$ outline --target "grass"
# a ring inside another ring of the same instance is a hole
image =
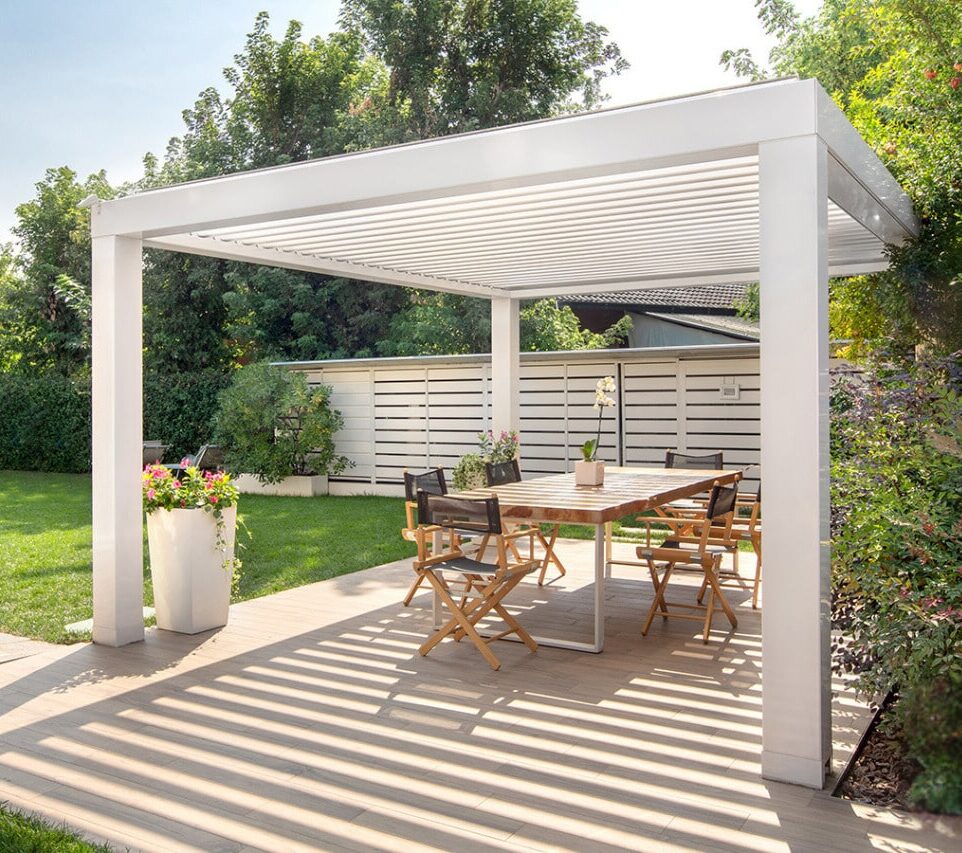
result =
[[[0,853],[110,853],[111,848],[105,845],[94,845],[67,829],[65,825],[54,825],[40,819],[0,805]]]
[[[0,631],[55,642],[72,642],[85,637],[67,635],[63,626],[91,617],[91,483],[88,475],[0,471]],[[404,518],[401,498],[349,497],[287,498],[244,494],[239,507],[244,530],[239,531],[239,556],[243,563],[235,601],[249,599],[412,556],[415,547],[398,536]],[[614,535],[620,539],[641,541],[644,531],[631,516],[614,523]],[[593,527],[563,524],[559,535],[568,538],[592,539]],[[145,573],[144,603],[153,603],[149,572]]]
[[[90,476],[81,475],[0,471],[0,631],[55,642],[72,642],[79,638],[66,633],[63,626],[92,616]],[[241,518],[249,534],[239,532],[240,556],[244,564],[235,600],[245,600],[414,555],[414,546],[399,537],[404,515],[401,499],[377,497],[324,497],[310,499],[244,495],[240,502]],[[145,604],[153,603],[148,571],[145,575]]]

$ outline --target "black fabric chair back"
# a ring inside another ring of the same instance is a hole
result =
[[[521,481],[521,474],[519,464],[516,458],[509,461],[498,463],[485,463],[487,486],[497,486]]]
[[[693,455],[666,450],[665,468],[705,470],[721,470],[723,466],[723,452],[719,452],[702,455]]]
[[[438,467],[421,473],[411,473],[405,470],[404,475],[405,498],[409,501],[417,501],[418,492],[421,491],[436,495],[446,495],[448,490],[443,468]]]
[[[500,510],[497,496],[478,500],[442,495],[434,495],[422,490],[417,493],[418,519],[421,525],[453,529],[460,533],[464,532],[501,535],[502,531]]]
[[[736,503],[738,491],[737,483],[731,486],[713,486],[709,498],[706,510],[706,514],[709,519],[713,520],[721,518],[733,511]]]
[[[208,444],[202,446],[199,450],[193,464],[200,470],[217,470],[223,466],[223,453],[220,447],[216,445]]]
[[[164,456],[170,445],[166,445],[159,441],[144,441],[142,451],[143,455],[142,458],[144,466],[149,465],[161,464]]]

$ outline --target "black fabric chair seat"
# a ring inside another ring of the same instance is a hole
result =
[[[477,575],[490,576],[495,574],[499,568],[496,564],[486,563],[466,557],[460,557],[432,565],[432,569],[443,571],[453,571],[468,575]]]
[[[682,550],[689,550],[695,554],[699,553],[699,546],[697,542],[680,542],[676,540],[665,540],[661,545],[650,548],[637,548],[637,555],[643,558],[652,556],[654,552],[661,548],[672,548]],[[731,548],[719,545],[706,545],[703,549],[705,553],[714,554],[726,554],[731,552]]]

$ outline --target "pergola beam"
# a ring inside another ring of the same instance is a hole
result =
[[[539,185],[754,154],[759,141],[816,132],[815,82],[785,81],[733,89],[720,98],[717,93],[506,127],[183,184],[98,203],[92,226],[92,234],[131,234],[146,238],[261,222],[525,186]]]
[[[175,236],[142,241],[145,247],[277,267],[338,277],[487,298],[495,292],[487,286],[380,268],[373,266],[311,256],[259,247],[241,246],[237,244],[189,235]]]

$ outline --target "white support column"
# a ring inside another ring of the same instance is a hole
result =
[[[143,529],[141,487],[142,443],[142,245],[140,239],[108,236],[94,238],[92,247],[93,501],[93,637],[95,642],[117,647],[143,639]]]
[[[761,364],[761,466],[763,483],[765,567],[762,652],[763,676],[763,731],[762,776],[821,789],[831,756],[829,481],[828,374],[827,150],[818,136],[800,136],[759,145],[760,194]]]
[[[496,297],[491,299],[491,338],[492,360],[491,427],[494,432],[520,430],[520,353],[519,300],[503,297]]]

